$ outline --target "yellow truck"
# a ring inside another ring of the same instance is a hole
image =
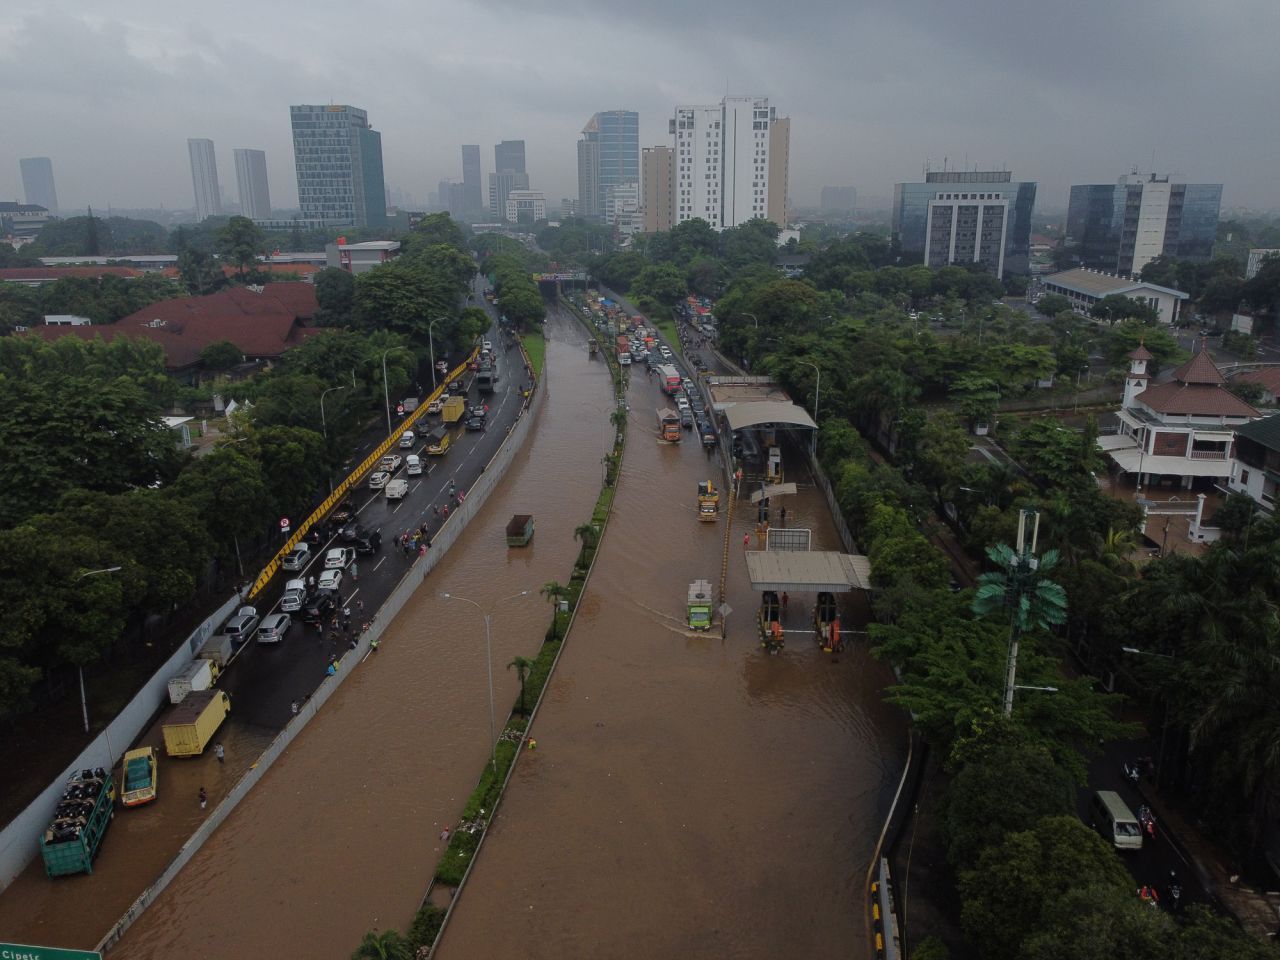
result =
[[[466,398],[463,396],[451,396],[444,404],[442,410],[442,422],[447,425],[456,423],[462,419],[466,413]]]
[[[162,726],[167,756],[196,756],[202,753],[230,711],[230,697],[225,691],[211,689],[190,693],[170,711]]]
[[[442,426],[436,428],[427,436],[426,449],[429,456],[444,456],[451,444],[451,436],[447,429]]]

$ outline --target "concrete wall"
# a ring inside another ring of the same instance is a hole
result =
[[[426,556],[418,559],[408,568],[401,581],[370,622],[370,629],[360,635],[357,647],[342,656],[336,675],[325,680],[306,703],[183,846],[158,879],[143,892],[95,949],[105,951],[118,942],[128,928],[162,892],[255,785],[347,677],[352,675],[369,650],[371,641],[378,639],[448,549],[458,538],[498,485],[517,453],[521,450],[544,403],[546,383],[544,376],[502,445],[469,490],[461,507],[450,512],[449,518],[435,538]]]
[[[67,781],[75,770],[97,767],[111,768],[145,728],[157,711],[168,699],[167,683],[193,659],[195,652],[236,608],[240,601],[233,595],[216,612],[206,619],[153,675],[135,697],[114,719],[49,786],[0,832],[0,892],[39,854],[37,838],[49,823]]]

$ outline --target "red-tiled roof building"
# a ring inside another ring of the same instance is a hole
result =
[[[0,269],[0,282],[8,282],[31,286],[39,286],[67,278],[98,279],[107,276],[114,276],[129,279],[135,279],[142,276],[144,272],[131,267],[99,265],[92,266],[36,267],[14,267]]]
[[[74,336],[88,340],[124,336],[157,342],[165,351],[166,367],[170,372],[188,371],[198,365],[201,351],[213,342],[228,341],[236,345],[250,360],[275,359],[319,329],[308,325],[318,310],[314,286],[305,282],[269,283],[261,287],[234,287],[207,296],[170,299],[153,304],[110,325],[74,326],[44,326],[31,329],[28,333],[50,341],[61,336]]]
[[[1231,456],[1235,430],[1262,415],[1256,409],[1224,388],[1225,380],[1203,342],[1190,359],[1172,372],[1170,380],[1152,384],[1146,366],[1154,357],[1141,345],[1127,356],[1130,362],[1121,409],[1118,414],[1120,432],[1099,437],[1099,446],[1122,472],[1136,475],[1138,489],[1163,477],[1179,477],[1183,487],[1190,489],[1198,478],[1220,483],[1231,477]]]

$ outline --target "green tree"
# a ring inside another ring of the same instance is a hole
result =
[[[351,323],[355,304],[355,276],[344,269],[330,267],[316,273],[313,279],[318,305],[317,324],[323,326],[346,326]]]
[[[636,297],[647,298],[660,305],[669,307],[686,295],[687,290],[685,278],[680,270],[671,264],[656,264],[645,267],[635,279],[632,288]]]
[[[217,264],[209,253],[196,247],[188,247],[178,255],[177,267],[181,279],[191,294],[199,296],[214,292],[225,283],[225,279]]]
[[[1101,299],[1090,308],[1090,315],[1096,318],[1112,324],[1122,320],[1135,320],[1147,324],[1156,324],[1160,318],[1155,308],[1132,298],[1117,294],[1111,294]]]
[[[409,942],[397,930],[389,929],[379,933],[367,932],[360,944],[351,955],[351,960],[413,960],[414,952]]]
[[[200,357],[202,363],[206,369],[216,371],[226,370],[243,362],[244,356],[239,347],[229,341],[224,340],[210,343],[201,350]]]
[[[244,561],[240,550],[240,538],[250,538],[274,524],[270,494],[259,463],[238,449],[241,445],[232,443],[198,459],[180,475],[175,485],[175,492],[196,510],[214,543],[216,554],[222,562]]]
[[[518,712],[522,715],[526,714],[525,699],[526,679],[529,672],[534,665],[534,661],[518,655],[507,665],[507,669],[516,669],[520,685],[520,694]]]
[[[1095,833],[1073,816],[1043,818],[1030,830],[1010,834],[998,845],[984,850],[974,868],[961,873],[962,925],[967,937],[989,960],[1013,960],[1019,956],[1024,942],[1041,928],[1055,904],[1071,891],[1087,884],[1118,897],[1128,892],[1132,882],[1112,849]]]
[[[1101,457],[1096,445],[1096,430],[1081,433],[1064,427],[1053,418],[1039,418],[1028,422],[1015,434],[1010,444],[1010,452],[1033,480],[1043,488],[1057,487],[1070,488],[1094,484],[1094,473],[1101,468]]]
[[[242,216],[233,216],[217,232],[218,251],[223,259],[236,265],[237,275],[243,277],[249,264],[256,263],[258,255],[264,249],[264,239],[262,231],[249,218]]]

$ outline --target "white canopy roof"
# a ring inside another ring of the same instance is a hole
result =
[[[801,427],[816,430],[818,426],[803,408],[793,403],[776,401],[751,401],[734,403],[724,411],[731,430],[735,431],[765,424],[772,424]]]
[[[868,557],[821,551],[771,551],[747,551],[746,558],[749,576],[754,590],[791,590],[803,592],[849,592],[854,589],[870,589],[870,565]]]

